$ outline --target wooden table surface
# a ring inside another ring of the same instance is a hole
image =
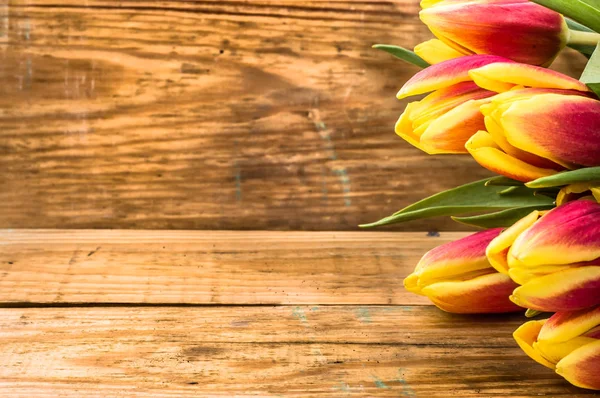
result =
[[[510,334],[525,320],[522,314],[491,316],[460,316],[443,313],[420,297],[405,292],[401,282],[426,250],[464,234],[446,232],[435,238],[423,233],[341,232],[279,232],[64,230],[1,230],[0,239],[0,395],[14,397],[83,397],[130,396],[149,397],[260,396],[273,397],[294,396],[485,397],[584,396],[593,393],[570,386],[552,371],[532,362],[517,347]]]

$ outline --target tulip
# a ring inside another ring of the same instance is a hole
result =
[[[440,40],[436,39],[432,39],[419,44],[414,48],[414,52],[427,62],[432,65],[452,59],[461,57],[467,55],[450,47]]]
[[[563,170],[570,170],[582,167],[600,165],[600,101],[585,96],[580,92],[573,90],[534,89],[524,89],[506,92],[495,97],[481,107],[487,131],[478,131],[466,144],[466,148],[476,161],[484,167],[497,173],[524,182],[551,175]]]
[[[417,265],[414,272],[404,280],[404,285],[407,290],[417,294],[427,296],[436,306],[445,311],[455,313],[496,313],[517,311],[521,309],[511,302],[508,297],[517,285],[506,275],[496,272],[492,267],[486,257],[485,252],[486,245],[501,232],[500,227],[476,233],[465,238],[436,247],[424,255]]]
[[[471,55],[449,60],[433,65],[422,70],[409,79],[397,94],[397,98],[400,99],[415,95],[431,92],[463,82],[473,81],[481,88],[500,93],[514,89],[523,87],[571,90],[589,93],[590,91],[584,83],[558,72],[537,66],[517,63],[502,57],[491,55]]]
[[[588,199],[595,200],[600,203],[600,183],[596,182],[585,182],[581,183],[577,183],[571,184],[561,188],[556,198],[556,205],[559,206],[571,201],[585,198]]]
[[[585,84],[562,74],[539,67],[515,63],[505,58],[488,55],[474,55],[454,59],[431,66],[413,76],[402,88],[397,95],[399,99],[418,94],[431,93],[421,101],[409,103],[406,109],[396,124],[395,130],[398,135],[416,147],[430,154],[445,153],[468,153],[465,145],[470,138],[485,127],[484,118],[480,111],[480,107],[488,103],[495,92],[507,91],[522,87],[539,87],[560,92],[579,94],[588,91]]]
[[[446,153],[468,153],[464,145],[475,132],[484,128],[484,118],[480,111],[480,106],[486,103],[495,93],[479,88],[474,82],[463,82],[433,92],[420,101],[409,103],[395,126],[395,130],[398,135],[414,146],[429,154]]]
[[[425,42],[415,47],[415,52],[428,63],[435,63],[462,55],[483,54],[491,54],[501,56],[522,63],[546,66],[550,64],[567,43],[574,44],[594,44],[598,41],[597,35],[593,34],[569,31],[564,18],[558,13],[527,0],[423,0],[421,4],[420,18],[439,40]]]
[[[513,333],[513,337],[526,354],[539,363],[552,369],[571,383],[579,387],[591,389],[600,389],[600,306],[582,310],[557,313],[547,320],[531,321],[524,324]]]
[[[594,201],[585,199],[567,203],[547,212],[534,211],[516,223],[490,242],[486,252],[489,261],[496,270],[508,276],[521,286],[515,289],[510,298],[515,303],[523,307],[535,310],[551,312],[577,310],[600,304],[600,204]]]

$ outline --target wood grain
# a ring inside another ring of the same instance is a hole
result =
[[[373,43],[401,44],[410,47],[432,36],[417,18],[418,0],[382,1],[146,1],[11,1],[0,3],[0,183],[0,228],[102,228],[346,230],[380,218],[435,192],[489,175],[467,157],[427,157],[395,136],[392,126],[407,102],[397,102],[393,94],[417,69],[370,48]],[[463,229],[447,219],[413,222],[395,228],[405,230]],[[577,76],[584,61],[570,51],[557,62],[557,69]]]
[[[580,397],[594,395],[569,385],[552,371],[526,358],[510,335],[525,319],[522,314],[491,316],[460,316],[444,313],[417,296],[405,294],[400,283],[426,249],[461,236],[465,233],[443,233],[439,238],[420,233],[162,231],[77,230],[0,230],[0,397],[214,397],[218,396],[303,397],[393,397],[538,397]]]
[[[424,233],[342,232],[258,232],[194,231],[62,230],[0,231],[0,303],[125,303],[178,304],[420,304],[428,301],[405,291],[401,280],[411,272],[422,255],[435,246],[462,237],[465,233],[444,233],[437,237],[429,237]]]
[[[523,315],[474,317],[448,315],[430,306],[287,306],[269,307],[135,308],[37,308],[0,310],[0,387],[3,394],[14,396],[129,396],[157,397],[168,396],[327,396],[481,397],[590,396],[594,394],[570,386],[550,370],[531,361],[520,351],[510,334],[523,320]]]

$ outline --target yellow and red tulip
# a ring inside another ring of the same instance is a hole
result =
[[[563,170],[570,170],[582,167],[600,165],[600,101],[587,97],[584,92],[573,90],[538,89],[514,90],[498,95],[482,106],[481,111],[485,117],[486,130],[477,132],[466,144],[466,148],[479,164],[499,174],[524,182],[551,175]]]
[[[507,61],[503,58],[492,56],[474,56],[455,59],[429,67],[413,76],[403,87],[398,94],[399,98],[430,92],[433,92],[420,101],[410,102],[396,124],[395,129],[397,134],[411,144],[429,154],[446,153],[466,153],[465,144],[472,135],[484,126],[484,120],[479,108],[495,93],[478,87],[469,76],[469,70],[496,62]]]
[[[562,15],[527,0],[423,0],[421,4],[420,18],[439,40],[425,42],[415,48],[415,52],[429,63],[435,63],[462,55],[483,54],[499,55],[518,62],[536,65],[548,65],[565,46],[569,36],[569,30]]]
[[[481,88],[500,93],[518,88],[543,88],[579,91],[589,93],[590,91],[585,84],[575,79],[555,71],[536,66],[517,63],[502,57],[491,55],[472,55],[453,59],[436,64],[426,68],[417,73],[407,81],[398,93],[396,98],[400,99],[415,95],[427,93],[459,83],[469,81],[473,81]]]
[[[484,118],[480,111],[480,106],[487,102],[495,93],[479,88],[474,82],[463,82],[448,87],[442,88],[430,94],[420,101],[409,103],[395,126],[396,133],[402,138],[414,146],[429,154],[448,153],[468,153],[464,145],[474,133],[485,127]]]
[[[515,339],[524,352],[537,362],[552,369],[571,383],[579,387],[591,389],[600,389],[600,307],[593,307],[585,310],[555,313],[549,320],[530,321],[518,328],[513,335]]]
[[[544,68],[516,63],[504,58],[490,55],[474,55],[449,60],[429,67],[418,73],[405,84],[397,95],[399,99],[418,94],[431,93],[421,101],[409,103],[396,124],[395,130],[398,135],[416,147],[430,154],[449,153],[467,153],[468,149],[464,146],[471,137],[484,128],[484,117],[480,110],[481,106],[487,104],[495,93],[523,87],[540,87],[574,94],[587,93],[588,89],[583,83],[564,75]],[[552,165],[557,171],[562,168],[549,161],[540,161],[541,166]],[[472,153],[476,153],[478,148],[471,147]],[[538,158],[532,155],[526,159]],[[481,144],[481,139],[474,143]],[[541,93],[537,91],[531,93]]]
[[[600,203],[600,182],[583,182],[581,183],[576,183],[572,184],[562,187],[557,195],[556,200],[556,205],[559,206],[571,201],[585,198],[588,199],[595,200]]]
[[[548,312],[577,310],[600,304],[600,204],[591,200],[577,200],[563,205],[545,213],[534,211],[507,229],[490,243],[486,251],[488,259],[495,269],[508,276],[521,286],[515,289],[510,298],[515,303],[523,307]]]
[[[444,311],[455,313],[494,313],[518,311],[520,308],[510,301],[508,297],[517,285],[506,275],[497,272],[488,261],[485,254],[486,247],[501,231],[500,227],[476,233],[465,238],[436,247],[424,255],[413,272],[404,281],[405,288],[414,293],[426,296],[437,306]]]

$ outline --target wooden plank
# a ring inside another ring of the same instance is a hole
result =
[[[118,303],[227,304],[409,304],[427,303],[425,299],[405,291],[401,280],[411,272],[422,255],[430,248],[465,235],[462,233],[444,233],[438,237],[429,237],[424,233],[342,232],[273,232],[78,230],[2,230],[0,234],[0,303]]]
[[[547,396],[581,397],[593,394],[571,386],[550,370],[531,361],[520,351],[510,334],[524,319],[523,315],[474,317],[449,315],[429,306],[317,306],[268,307],[227,307],[173,308],[149,307],[127,308],[24,308],[0,310],[0,387],[3,394],[13,396],[134,396],[147,397],[170,396],[347,396],[464,397],[499,396],[522,397]]]
[[[11,0],[0,4],[0,190],[0,228],[107,228],[346,230],[382,217],[432,193],[490,175],[468,157],[428,157],[400,140],[393,132],[394,123],[407,102],[394,99],[395,92],[417,69],[370,48],[373,43],[401,44],[410,47],[432,36],[418,20],[418,0],[382,1],[168,1],[155,2],[132,0],[114,1],[42,0],[36,2]],[[445,219],[414,222],[395,227],[400,230],[452,230],[464,227]],[[577,76],[585,62],[571,51],[557,61],[557,68]]]

